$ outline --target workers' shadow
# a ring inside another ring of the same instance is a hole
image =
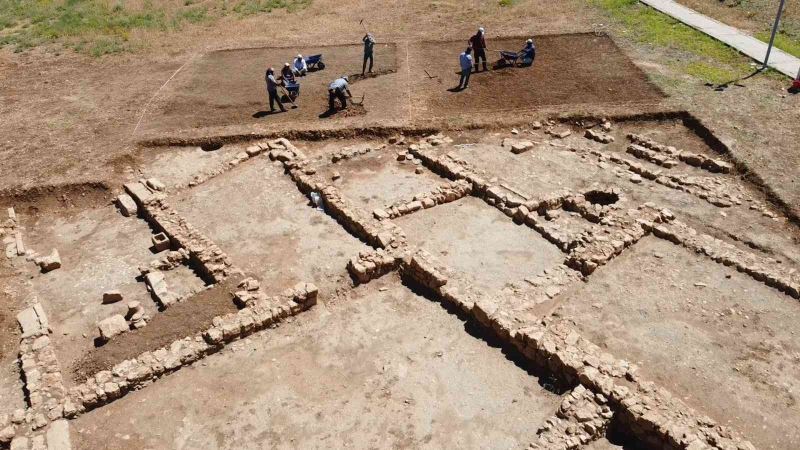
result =
[[[317,116],[321,119],[329,118],[337,114],[340,111],[337,109],[329,109]]]
[[[252,113],[252,117],[257,119],[262,118],[273,115],[281,113],[285,111],[275,110],[277,111],[259,111],[253,114]]]

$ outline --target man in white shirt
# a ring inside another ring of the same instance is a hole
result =
[[[298,54],[296,58],[294,59],[292,69],[295,75],[302,76],[306,74],[308,70],[307,64],[305,60],[301,54]]]

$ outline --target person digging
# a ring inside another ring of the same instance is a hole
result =
[[[287,111],[284,107],[281,101],[280,96],[278,93],[278,86],[280,86],[280,82],[276,79],[274,73],[274,69],[271,67],[267,69],[265,77],[267,91],[269,99],[270,110],[271,114],[275,112],[275,103],[276,101],[282,113]]]
[[[469,41],[469,46],[473,49],[474,55],[474,64],[476,74],[479,70],[479,62],[482,60],[483,71],[488,71],[487,65],[486,52],[487,48],[485,38],[484,28],[481,27],[476,34],[471,37]]]
[[[343,76],[330,83],[329,88],[329,111],[331,112],[335,111],[335,100],[338,99],[341,104],[341,109],[343,110],[347,108],[347,97],[352,98],[352,94],[349,90],[348,80],[348,76]]]
[[[369,61],[368,73],[372,74],[373,70],[373,60],[375,40],[373,34],[368,32],[362,39],[364,45],[364,49],[362,69],[361,75],[364,76],[367,69],[367,61]]]

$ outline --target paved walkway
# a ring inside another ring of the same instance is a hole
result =
[[[763,63],[768,45],[762,41],[755,38],[733,27],[724,24],[677,3],[671,0],[639,0],[651,7],[736,49],[744,54],[749,56],[758,62]],[[800,70],[800,59],[773,47],[769,62],[770,67],[794,79]]]

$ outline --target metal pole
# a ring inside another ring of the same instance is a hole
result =
[[[771,51],[774,44],[774,40],[778,30],[779,24],[782,14],[784,8],[785,0],[781,0],[780,3],[776,19],[773,25],[770,41],[768,47],[763,64],[762,70],[766,70],[768,67],[768,63]]]

